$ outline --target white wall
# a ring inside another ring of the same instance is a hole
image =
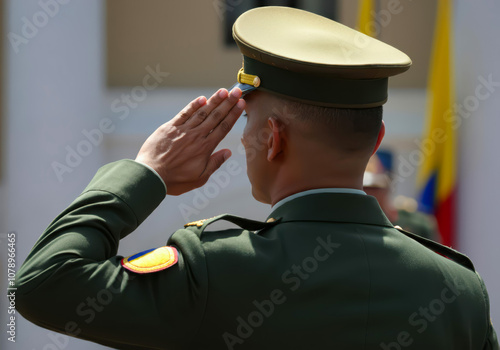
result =
[[[498,270],[500,263],[500,230],[497,222],[500,210],[498,202],[500,197],[500,158],[499,154],[500,140],[500,47],[499,43],[500,25],[498,18],[500,11],[500,2],[493,0],[485,0],[478,2],[467,0],[456,0],[456,72],[457,102],[470,109],[470,116],[464,113],[460,118],[463,123],[459,128],[460,136],[459,209],[459,248],[471,257],[477,269],[486,282],[491,300],[492,318],[498,332],[500,325],[500,280]],[[489,89],[482,87],[476,93],[476,87],[482,85],[481,79],[490,77],[497,85]]]
[[[101,0],[69,1],[10,0],[5,2],[7,23],[5,33],[16,33],[19,45],[11,45],[7,40],[6,51],[6,68],[5,101],[7,108],[5,118],[6,156],[4,185],[6,189],[3,199],[6,204],[5,220],[2,224],[2,232],[16,231],[17,235],[17,262],[23,261],[37,238],[49,223],[83,188],[102,161],[100,152],[93,150],[80,163],[71,174],[67,174],[59,181],[50,165],[54,161],[65,162],[67,146],[75,148],[83,138],[82,130],[92,127],[102,114],[102,97],[104,89],[103,52],[103,24],[104,4]],[[1,326],[0,349],[96,349],[100,347],[71,338],[55,337],[53,333],[28,323],[18,315],[16,322],[16,344],[8,342],[5,335],[6,315],[6,298],[2,296],[0,310]],[[43,9],[39,3],[57,4]],[[2,278],[2,291],[6,281]]]

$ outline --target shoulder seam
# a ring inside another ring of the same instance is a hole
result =
[[[191,343],[195,340],[197,335],[199,334],[202,327],[204,321],[206,317],[206,313],[208,305],[209,294],[210,286],[209,288],[210,282],[210,278],[208,266],[208,261],[206,251],[202,241],[201,242],[201,237],[191,230],[187,230],[192,234],[196,235],[199,240],[201,248],[203,252],[204,262],[205,260],[206,282],[206,294],[204,300],[203,311],[201,316],[199,322],[197,329],[192,340]]]
[[[193,234],[198,240],[200,244],[203,254],[203,258],[205,267],[206,275],[205,273],[206,279],[206,291],[205,296],[203,302],[203,310],[201,315],[198,321],[198,325],[195,329],[193,333],[193,338],[189,342],[190,345],[195,341],[196,337],[200,332],[204,319],[205,319],[208,302],[209,294],[209,281],[208,264],[206,252],[199,235],[188,227],[175,231],[169,239],[170,240],[177,233],[181,231],[186,231],[190,234]],[[178,249],[180,253],[178,254],[182,254],[182,250]]]
[[[371,291],[372,287],[372,278],[370,261],[368,258],[368,253],[364,238],[363,237],[359,232],[359,229],[356,229],[357,236],[359,237],[365,253],[365,258],[368,269],[368,308],[366,318],[366,323],[364,335],[364,344],[365,348],[367,346],[368,330],[371,312],[371,299],[372,295]]]
[[[398,227],[394,228],[411,239],[416,241],[420,244],[429,249],[439,254],[443,255],[449,259],[466,268],[474,272],[475,272],[475,268],[471,260],[465,255],[449,247],[445,246],[433,241],[419,236],[413,233],[404,230]]]
[[[481,345],[484,346],[489,340],[488,338],[490,330],[490,327],[492,327],[490,319],[489,299],[487,291],[484,282],[478,273],[476,272],[475,274],[478,281],[480,285],[483,296],[483,301],[486,319],[486,325],[487,325],[485,334]]]

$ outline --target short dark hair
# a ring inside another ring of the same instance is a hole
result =
[[[372,151],[375,146],[382,123],[383,110],[382,106],[370,108],[355,109],[351,108],[339,108],[316,106],[282,98],[290,112],[292,118],[308,124],[317,131],[318,137],[322,136],[337,148],[346,152]]]

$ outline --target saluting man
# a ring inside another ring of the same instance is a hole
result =
[[[383,138],[382,105],[387,99],[387,77],[407,71],[412,62],[403,52],[328,19],[304,11],[281,7],[262,7],[245,12],[234,24],[233,35],[243,55],[244,65],[238,74],[238,85],[229,92],[223,88],[208,99],[199,96],[148,138],[134,160],[123,160],[103,166],[80,196],[50,224],[34,247],[18,274],[17,308],[28,319],[42,327],[121,349],[498,349],[498,341],[490,321],[488,296],[484,284],[467,256],[393,227],[374,198],[362,192],[364,168]],[[227,149],[212,153],[245,110],[247,121],[242,140],[246,150],[248,174],[255,199],[273,206],[268,219],[261,222],[225,215],[190,223],[173,234],[165,246],[124,258],[116,255],[119,241],[134,231],[167,195],[179,195],[203,185],[231,154]],[[209,225],[218,220],[230,221],[236,228],[223,231],[210,231]],[[93,313],[86,312],[86,304],[104,299],[107,303]]]

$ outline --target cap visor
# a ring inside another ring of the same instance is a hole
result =
[[[242,92],[242,97],[251,92],[257,89],[257,88],[251,85],[247,84],[240,83],[236,83],[228,90],[231,91],[235,88],[239,88]]]

